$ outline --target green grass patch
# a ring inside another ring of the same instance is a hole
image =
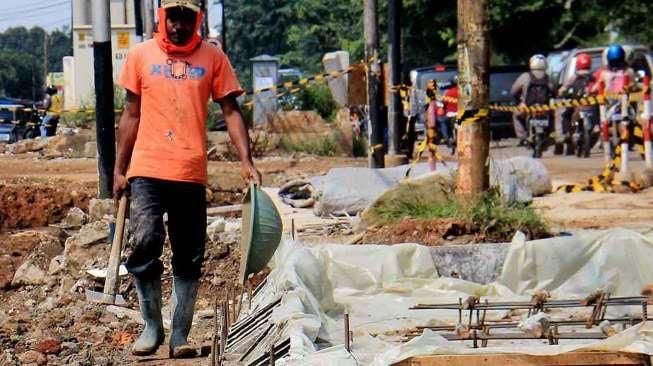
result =
[[[426,203],[415,199],[393,200],[380,207],[375,207],[375,213],[382,223],[391,223],[410,218],[421,219],[455,219],[469,225],[477,231],[484,234],[490,239],[504,240],[511,237],[517,230],[525,233],[531,238],[540,238],[550,236],[548,226],[532,207],[525,204],[509,204],[504,202],[497,191],[492,191],[468,201],[462,201],[458,199],[451,199],[438,203]]]
[[[283,136],[279,145],[280,149],[290,153],[299,152],[321,156],[335,156],[336,152],[336,143],[334,137],[329,135],[313,140],[306,140],[306,141],[291,139]]]

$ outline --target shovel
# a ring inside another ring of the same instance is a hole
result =
[[[126,303],[120,294],[117,295],[119,276],[119,270],[124,230],[125,219],[128,202],[127,196],[123,195],[120,199],[116,220],[116,224],[106,275],[103,293],[87,290],[86,294],[89,301],[112,305],[118,305]]]

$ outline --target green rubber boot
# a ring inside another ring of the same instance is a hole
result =
[[[171,300],[172,326],[171,330],[169,354],[170,358],[192,358],[197,356],[197,350],[189,345],[187,339],[191,328],[198,288],[198,280],[189,280],[174,276],[173,289]]]
[[[141,313],[145,323],[145,327],[139,337],[135,342],[132,348],[132,354],[138,356],[147,356],[155,353],[164,340],[164,331],[161,310],[162,305],[161,294],[161,279],[159,278],[145,280],[136,278],[135,282]]]

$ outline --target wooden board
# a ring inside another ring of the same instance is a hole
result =
[[[395,364],[395,366],[469,366],[475,365],[496,366],[563,366],[620,365],[637,365],[650,366],[650,360],[649,356],[641,354],[602,352],[573,352],[564,354],[549,356],[540,356],[516,354],[459,355],[434,355],[413,357]]]

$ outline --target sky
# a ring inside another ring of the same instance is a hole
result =
[[[23,26],[30,28],[37,25],[42,27],[49,31],[67,26],[71,27],[71,0],[0,0],[0,32],[8,28],[18,26]],[[208,1],[210,17],[209,19],[212,25],[218,23],[221,16],[219,7],[213,4],[218,2],[214,0]]]
[[[33,26],[40,26],[50,31],[71,24],[71,0],[0,0],[0,32],[10,27],[23,26],[29,28]]]

